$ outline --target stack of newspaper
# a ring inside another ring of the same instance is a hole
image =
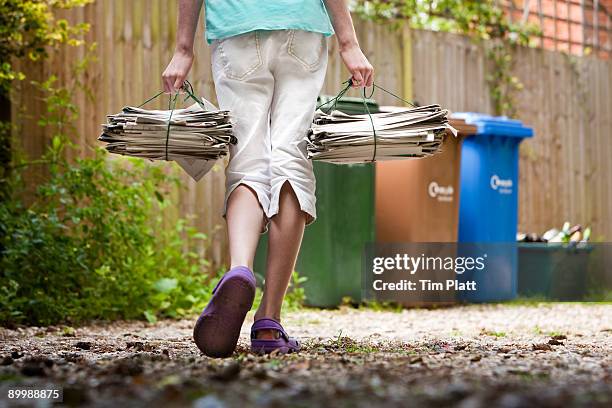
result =
[[[112,153],[155,160],[174,160],[197,181],[211,168],[216,160],[228,154],[230,143],[236,143],[228,111],[219,110],[207,101],[205,107],[197,103],[187,108],[170,111],[160,110],[148,110],[132,107],[125,107],[120,113],[108,116],[108,123],[103,125],[103,132],[97,140],[107,143],[105,148]]]
[[[449,112],[438,105],[431,105],[415,108],[393,107],[381,107],[381,113],[351,115],[335,110],[329,113],[318,110],[315,115],[314,122],[306,138],[309,159],[341,164],[362,163],[377,160],[391,160],[432,156],[439,151],[445,135],[449,132],[456,136],[456,131],[448,122]]]

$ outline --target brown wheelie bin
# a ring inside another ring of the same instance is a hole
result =
[[[440,153],[428,158],[409,160],[380,162],[376,163],[375,196],[376,240],[380,251],[393,253],[398,247],[384,247],[379,244],[428,243],[436,242],[441,243],[457,242],[458,236],[459,184],[462,139],[466,136],[476,133],[476,127],[465,124],[464,120],[451,120],[451,125],[459,131],[457,138],[450,135],[446,137]],[[413,293],[402,293],[398,301],[409,306],[419,306],[425,304],[449,304],[455,301],[453,291],[429,292],[417,291]],[[455,278],[454,274],[441,271],[432,273],[425,278],[439,281]],[[428,245],[421,245],[417,247],[428,256]],[[435,255],[454,256],[454,253],[440,254],[432,247],[431,251],[436,252]],[[392,253],[380,255],[392,256]],[[450,253],[455,251],[449,248]],[[410,254],[414,256],[421,254]]]

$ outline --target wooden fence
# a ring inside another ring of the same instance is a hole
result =
[[[536,137],[522,146],[519,229],[538,231],[560,225],[565,220],[592,225],[596,234],[610,238],[612,233],[612,195],[610,129],[612,117],[612,64],[592,58],[571,58],[561,54],[534,49],[520,49],[515,53],[516,72],[526,86],[518,98],[520,119],[535,127]],[[106,113],[118,111],[125,104],[138,104],[160,90],[160,75],[172,55],[176,30],[176,1],[158,0],[104,0],[66,14],[70,21],[92,23],[86,41],[97,44],[98,63],[94,63],[83,75],[84,84],[92,90],[93,102],[80,94],[76,101],[80,111],[77,127],[79,138],[76,142],[82,146],[94,146]],[[483,48],[462,37],[448,34],[417,31],[410,36],[370,22],[355,21],[362,47],[376,68],[377,84],[402,92],[410,89],[419,103],[439,103],[455,111],[491,112],[491,102],[486,84],[486,61]],[[217,266],[226,260],[226,235],[221,214],[224,186],[223,165],[197,183],[183,176],[184,187],[174,193],[177,215],[193,215],[195,226],[210,234],[210,247],[202,250]],[[48,143],[48,136],[32,119],[44,108],[34,88],[24,83],[14,103],[14,119],[20,126],[19,139],[23,150],[33,157],[40,155]],[[67,49],[53,55],[44,65],[34,64],[24,67],[32,79],[42,79],[53,73],[63,82],[72,76],[71,66],[86,53],[81,47]],[[214,88],[210,73],[210,57],[200,26],[196,51],[197,56],[190,78],[198,92],[214,101]],[[339,59],[334,40],[330,44],[330,61],[324,91],[335,94],[348,76]],[[395,102],[389,95],[376,94],[375,98],[387,105]],[[19,114],[19,106],[27,106],[29,115]],[[161,107],[162,101],[150,105]]]
[[[520,48],[514,54],[514,72],[525,87],[517,96],[518,117],[535,130],[535,136],[521,145],[519,202],[519,230],[541,232],[552,227],[560,227],[564,220],[593,226],[594,236],[608,240],[612,239],[612,125],[612,63],[594,58],[581,58],[539,49]],[[465,38],[454,35],[421,31],[413,32],[414,98],[422,104],[437,102],[455,111],[476,111],[491,113],[491,103],[486,82],[487,65],[483,47],[475,45]]]

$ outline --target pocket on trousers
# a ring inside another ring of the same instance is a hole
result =
[[[235,36],[220,40],[216,46],[218,54],[221,60],[225,74],[230,78],[242,81],[264,64],[261,55],[259,33],[255,31]]]
[[[320,33],[298,30],[291,30],[288,45],[288,53],[309,71],[315,71],[321,64],[327,51],[327,43],[324,35]]]

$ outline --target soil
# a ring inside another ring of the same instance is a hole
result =
[[[77,328],[63,327],[0,329],[0,406],[49,406],[43,402],[8,400],[8,390],[26,386],[63,387],[64,403],[74,406],[123,407],[138,406],[157,407],[190,406],[201,408],[262,406],[295,407],[333,406],[338,407],[531,407],[612,407],[612,304],[551,304],[532,305],[476,305],[437,309],[412,309],[399,312],[346,308],[335,310],[307,309],[285,315],[283,323],[290,334],[301,339],[303,349],[299,354],[259,356],[248,353],[249,317],[245,323],[238,349],[230,359],[211,359],[201,355],[190,336],[195,318],[181,321],[96,323]]]

